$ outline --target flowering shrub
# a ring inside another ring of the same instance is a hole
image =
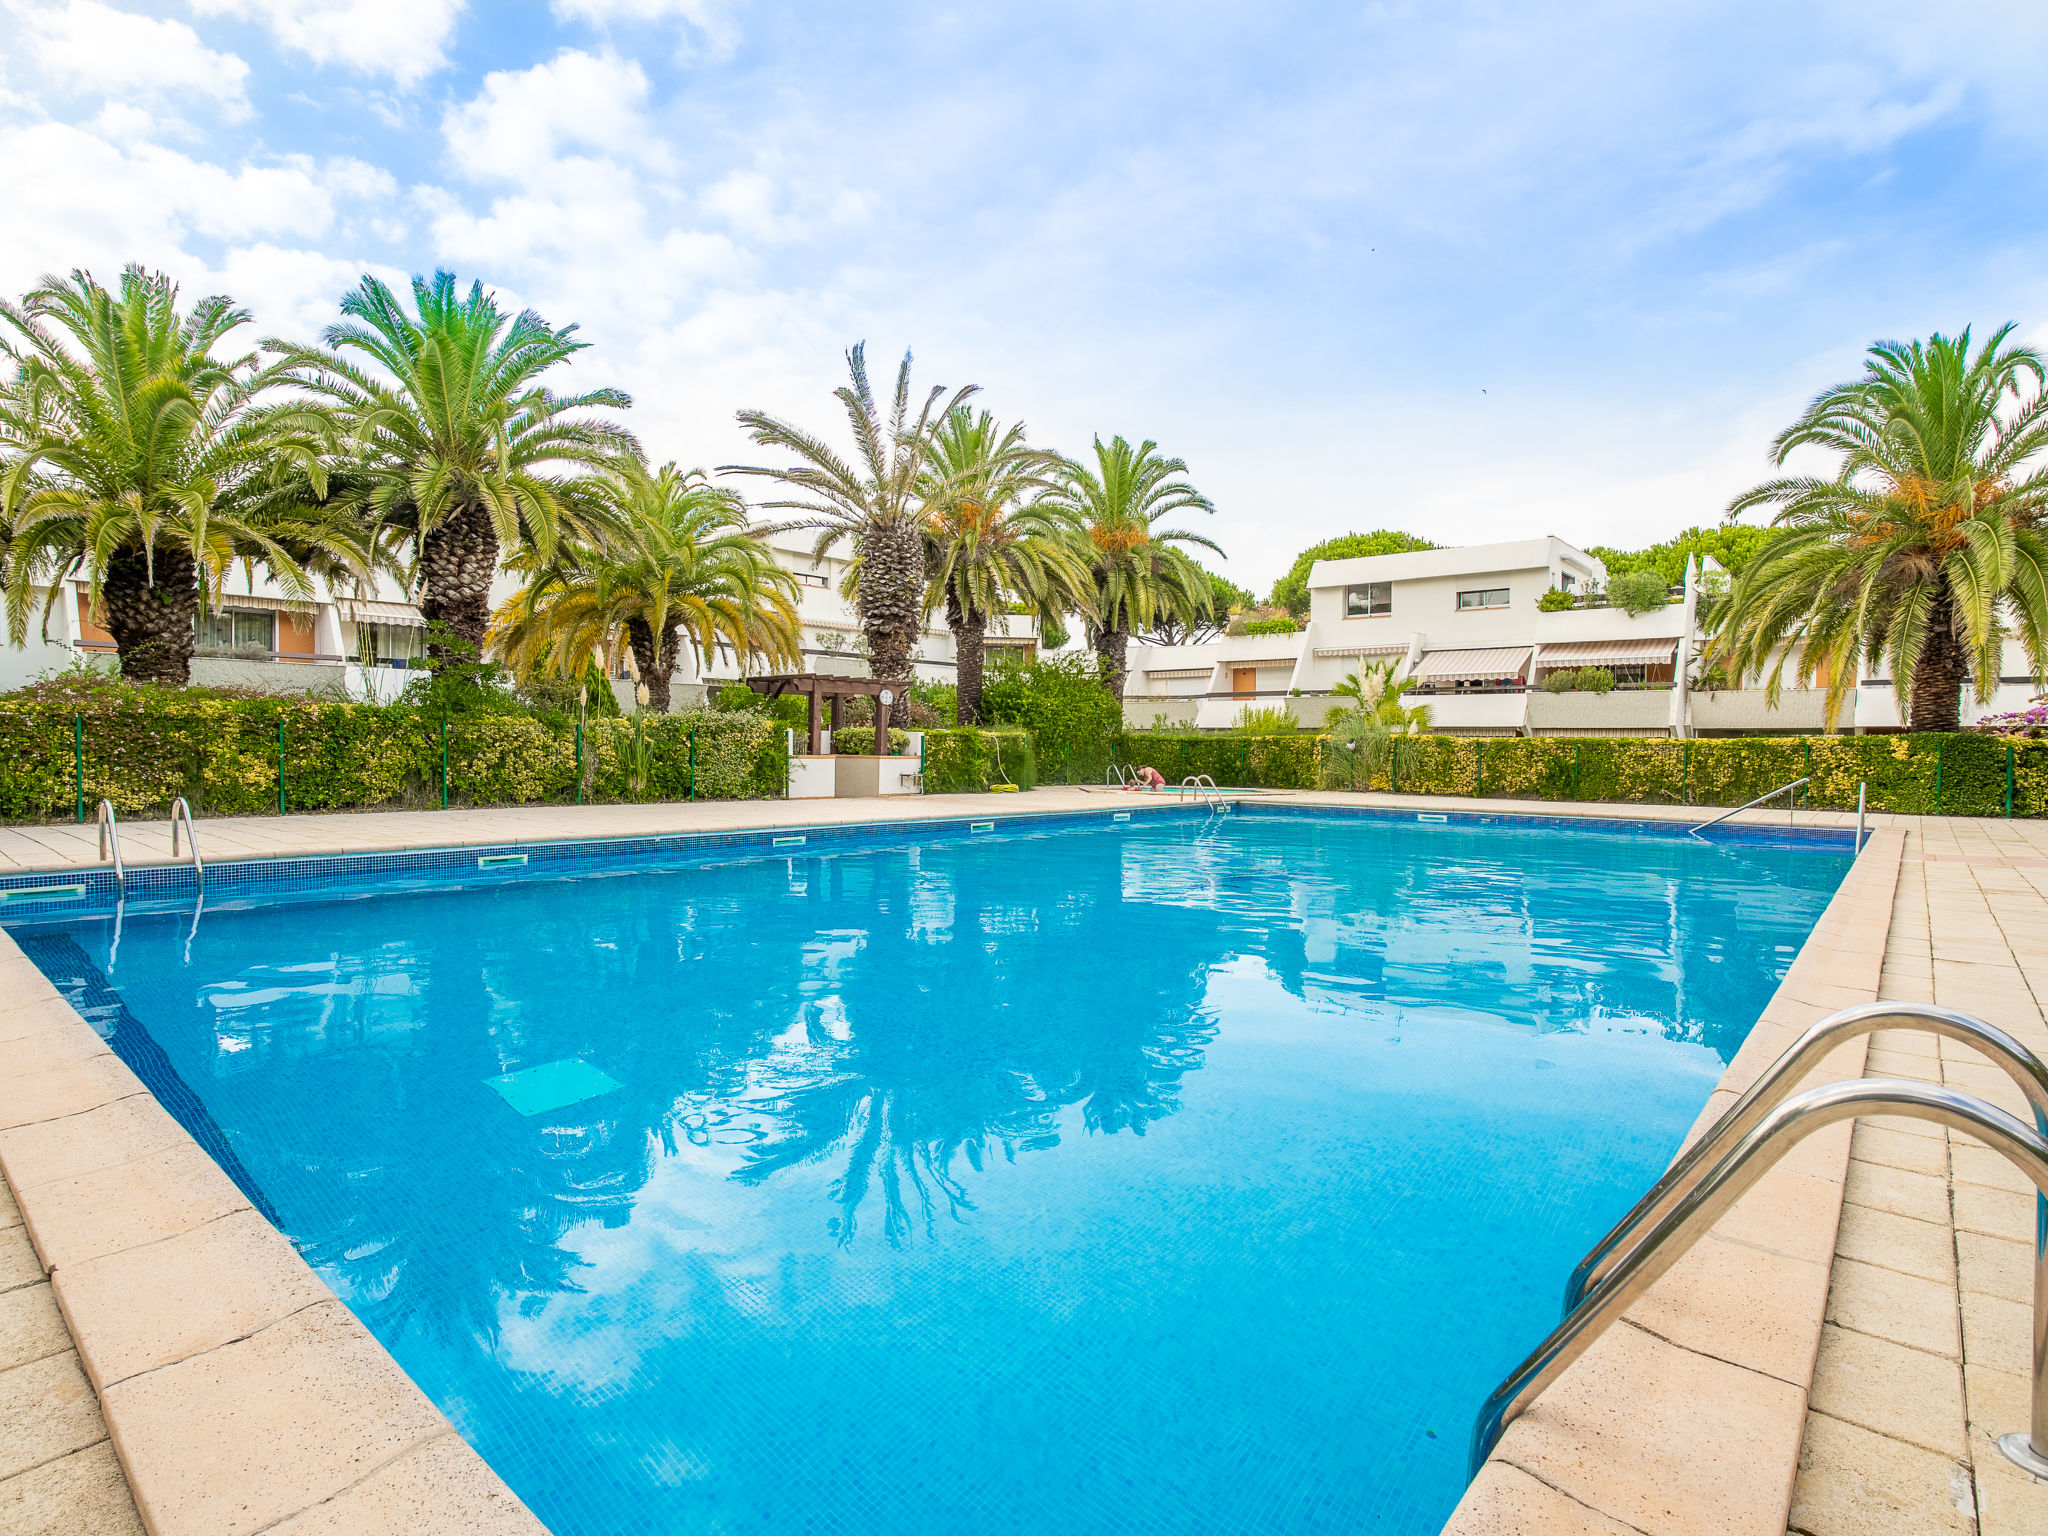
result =
[[[2002,736],[2028,739],[2048,739],[2048,695],[2034,697],[2026,710],[1984,717],[1975,724],[1976,731]]]

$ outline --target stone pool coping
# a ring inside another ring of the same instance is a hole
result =
[[[0,1170],[4,1173],[101,1409],[139,1513],[151,1536],[303,1536],[431,1531],[473,1536],[546,1536],[541,1525],[313,1270],[0,930]]]
[[[1702,1532],[1783,1536],[1788,1523],[1829,1294],[1854,1124],[1846,1121],[1809,1136],[1757,1185],[1509,1428],[1443,1529],[1447,1536],[1693,1536]],[[1871,837],[1688,1134],[1688,1143],[1713,1123],[1811,1023],[1840,1008],[1878,1000],[1905,833],[1886,827]],[[1864,1076],[1868,1036],[1834,1051],[1806,1081],[1814,1084]]]
[[[458,1536],[545,1536],[545,1530],[378,1343],[1,930],[0,934],[0,1164],[92,1386],[142,1519],[153,1536],[244,1536],[433,1531]],[[335,816],[206,823],[212,858],[342,853],[689,831],[1097,811],[1114,791],[1079,786],[1017,795],[946,796],[942,802],[776,802]],[[1676,1296],[1658,1342],[1709,1365],[1730,1363],[1681,1341],[1745,1313],[1690,1267],[1715,1254],[1739,1267],[1747,1247],[1791,1261],[1768,1242],[1809,1203],[1825,1211],[1830,1256],[1842,1175],[1835,1168],[1831,1197],[1790,1177],[1828,1184],[1823,1134],[1801,1150],[1819,1171],[1787,1165],[1749,1196],[1708,1244],[1664,1280],[1643,1305]],[[1885,928],[1858,909],[1851,925],[1840,892],[1702,1118],[1711,1118],[1745,1064],[1752,1074],[1813,1016],[1873,995]],[[1544,1512],[1560,1497],[1588,1516],[1595,1507],[1563,1491],[1562,1473],[1503,1461],[1487,1468],[1448,1529],[1614,1530],[1612,1524],[1559,1523]],[[1281,802],[1665,821],[1698,818],[1698,810],[1286,793]],[[97,865],[91,828],[8,829],[0,844],[0,874]],[[1597,1349],[1511,1430],[1500,1455],[1549,1466],[1522,1444],[1558,1414],[1569,1389],[1601,1353]],[[166,828],[131,824],[131,867],[170,862]],[[1868,843],[1842,892],[1886,862],[1896,876],[1897,831]],[[1566,1427],[1561,1454],[1602,1475],[1603,1443]],[[1870,945],[1868,995],[1834,960]],[[1723,1351],[1741,1367],[1744,1353],[1788,1350],[1776,1333]],[[1783,1482],[1788,1502],[1801,1414],[1795,1413]],[[1751,1208],[1785,1181],[1785,1210]],[[1808,960],[1826,930],[1828,963]],[[1823,1259],[1813,1332],[1827,1291]],[[1683,1448],[1692,1435],[1672,1431],[1663,1444]],[[1695,1528],[1629,1521],[1639,1531]],[[1681,1391],[1671,1405],[1698,1415]],[[1460,1526],[1475,1507],[1484,1523]]]

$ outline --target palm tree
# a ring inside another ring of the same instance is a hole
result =
[[[1150,629],[1163,614],[1190,621],[1209,615],[1213,606],[1211,575],[1177,545],[1197,544],[1223,555],[1214,541],[1184,529],[1163,529],[1157,526],[1166,516],[1189,508],[1213,513],[1214,505],[1183,478],[1187,468],[1183,460],[1160,457],[1150,439],[1135,448],[1119,435],[1106,444],[1095,438],[1095,470],[1071,460],[1064,462],[1051,502],[1080,524],[1089,547],[1091,599],[1086,617],[1089,636],[1113,693],[1122,700],[1127,672],[1127,651],[1132,632]]]
[[[341,303],[350,321],[327,328],[323,350],[270,341],[290,378],[332,406],[351,436],[354,452],[339,493],[363,507],[386,533],[412,546],[434,662],[481,654],[490,618],[489,591],[503,548],[528,549],[545,561],[561,536],[588,536],[603,516],[603,489],[589,471],[619,472],[640,463],[639,445],[623,427],[582,413],[630,406],[630,396],[612,389],[559,397],[536,381],[588,345],[573,339],[576,325],[555,329],[531,310],[509,317],[478,282],[460,296],[452,272],[413,280],[414,317],[386,285],[369,275]]]
[[[852,382],[833,392],[846,411],[858,459],[850,465],[817,436],[759,410],[742,410],[737,418],[759,445],[791,451],[804,462],[786,467],[724,466],[729,472],[774,478],[793,490],[791,498],[762,504],[767,508],[805,514],[797,525],[822,529],[815,549],[821,555],[843,540],[850,540],[855,558],[853,604],[869,648],[871,676],[886,680],[908,680],[925,610],[925,567],[920,488],[939,424],[979,389],[964,385],[939,409],[945,386],[933,386],[914,421],[910,415],[911,353],[904,355],[888,419],[882,418],[867,379],[862,342],[846,354]]]
[[[992,618],[1004,628],[1008,602],[1018,599],[1037,610],[1085,607],[1091,591],[1072,525],[1040,499],[1047,488],[1047,474],[1060,463],[1056,455],[1027,446],[1023,423],[1000,429],[990,413],[960,407],[948,414],[934,438],[920,495],[923,503],[928,612],[942,604],[957,645],[957,718],[962,726],[979,723],[987,628]]]
[[[1430,710],[1427,704],[1409,706],[1403,700],[1418,682],[1413,676],[1395,680],[1393,662],[1372,665],[1349,675],[1331,690],[1332,697],[1350,702],[1331,711],[1324,726],[1339,760],[1348,762],[1353,789],[1357,788],[1362,774],[1367,783],[1398,763],[1405,768],[1412,759],[1415,738],[1428,730]]]
[[[499,614],[492,645],[521,678],[545,671],[560,677],[582,676],[592,661],[623,640],[633,655],[651,706],[665,713],[685,636],[703,660],[721,645],[741,656],[794,664],[801,644],[794,579],[747,526],[746,506],[736,494],[713,486],[701,471],[680,472],[672,462],[654,473],[632,472],[619,483],[617,525],[602,544],[560,543],[546,561],[528,553],[512,561],[528,578]]]
[[[1873,346],[1862,378],[1824,391],[1772,444],[1777,464],[1809,445],[1841,456],[1833,476],[1789,475],[1767,482],[1734,499],[1728,516],[1773,506],[1775,535],[1737,576],[1718,618],[1710,659],[1725,662],[1735,677],[1767,673],[1767,697],[1776,702],[1789,651],[1797,650],[1797,684],[1806,687],[1825,674],[1830,723],[1857,679],[1860,661],[1888,661],[1909,730],[1955,731],[1966,680],[1987,700],[1998,681],[2005,637],[2017,633],[2038,683],[2048,658],[2048,543],[2041,530],[2048,478],[2032,461],[2048,443],[2043,358],[2032,348],[2007,345],[2007,324],[1972,354],[1969,335]]]
[[[123,678],[183,686],[188,681],[197,614],[218,601],[226,577],[237,560],[266,565],[293,599],[312,598],[311,574],[360,579],[373,563],[369,539],[343,511],[315,505],[325,490],[331,426],[322,412],[282,395],[278,371],[261,367],[254,354],[219,358],[214,350],[250,316],[223,296],[205,297],[181,315],[173,282],[131,265],[111,291],[81,269],[66,279],[48,277],[18,305],[0,302],[0,319],[11,332],[0,344],[12,370],[0,386],[0,511],[14,535],[7,587],[10,639],[25,642],[36,582],[46,583],[45,617],[78,571],[88,573],[90,598],[113,635]]]

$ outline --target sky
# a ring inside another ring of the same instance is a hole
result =
[[[1819,389],[1854,375],[1871,341],[2011,322],[2048,345],[2048,9],[1981,0],[1556,4],[1006,3],[832,7],[763,0],[170,0],[0,0],[0,292],[18,296],[45,273],[140,263],[252,310],[247,336],[314,340],[362,273],[394,281],[445,266],[589,341],[557,387],[620,386],[635,397],[627,419],[657,463],[762,462],[733,413],[760,407],[835,433],[845,348],[863,339],[879,376],[913,349],[918,386],[980,384],[983,404],[1045,446],[1084,455],[1094,434],[1157,440],[1218,509],[1186,520],[1226,549],[1225,573],[1262,592],[1309,542],[1389,526],[1452,544],[1553,533],[1579,544],[1640,545],[1720,517],[1731,495],[1769,474],[1768,440]]]

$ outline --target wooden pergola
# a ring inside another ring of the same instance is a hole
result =
[[[868,696],[876,698],[876,745],[879,753],[887,755],[888,731],[892,702],[908,688],[908,683],[810,673],[761,676],[742,679],[751,690],[770,698],[791,695],[808,697],[808,753],[817,756],[821,750],[821,725],[837,731],[842,698]]]

